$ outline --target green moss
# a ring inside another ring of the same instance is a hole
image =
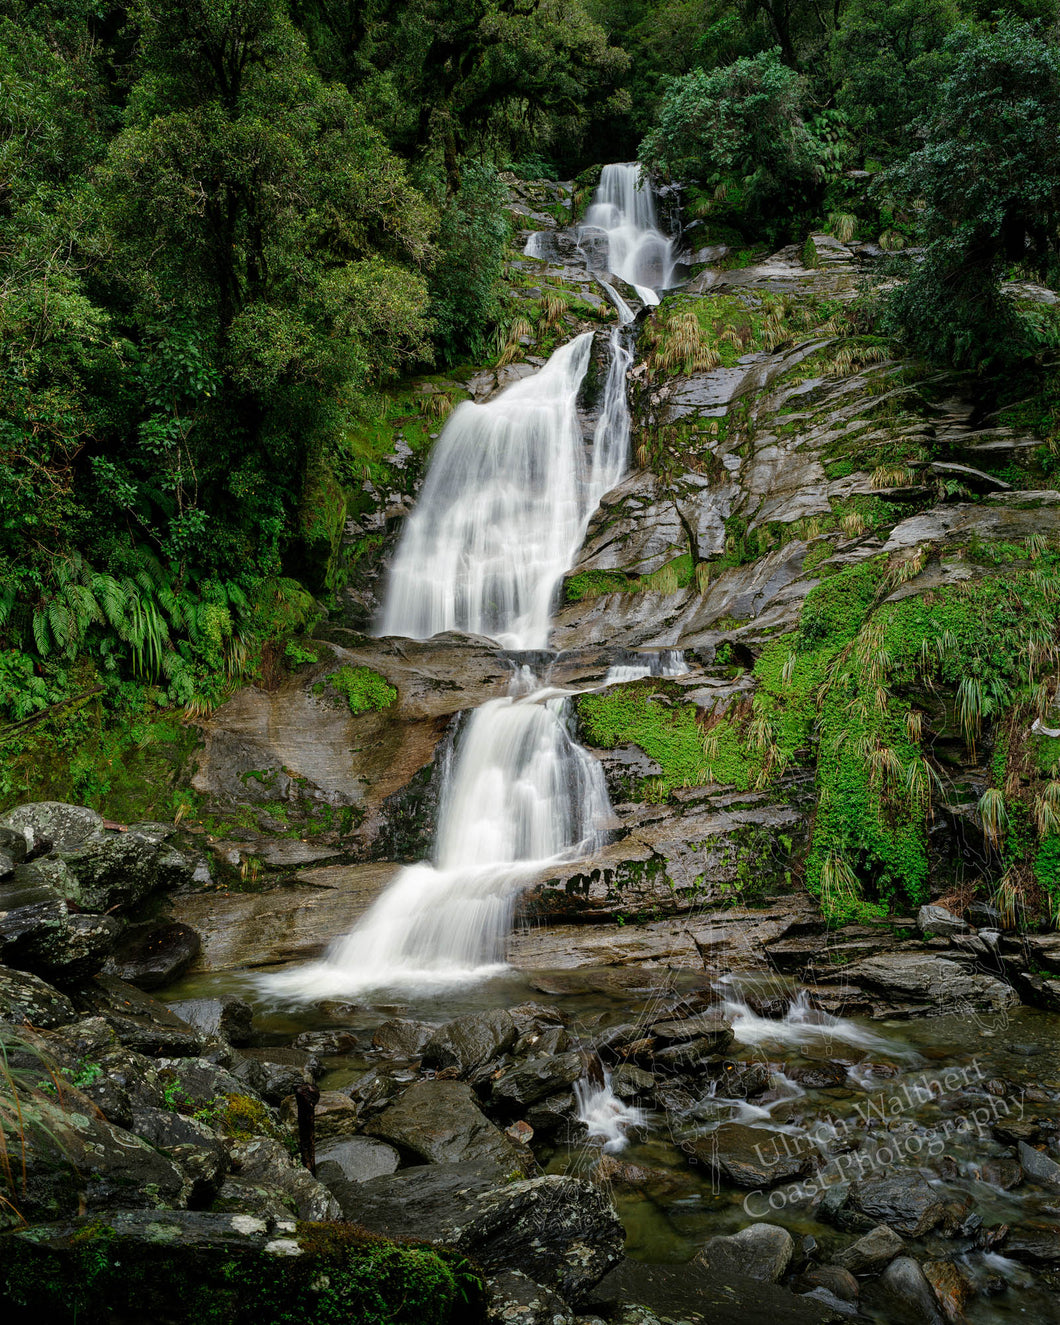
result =
[[[354,667],[345,665],[327,678],[328,684],[346,699],[351,712],[355,714],[371,710],[384,710],[397,701],[397,690],[380,675],[367,667]]]
[[[478,1325],[485,1320],[485,1291],[482,1276],[461,1252],[412,1243],[397,1244],[349,1224],[296,1224],[291,1241],[299,1247],[299,1254],[270,1254],[234,1246],[205,1249],[180,1242],[176,1226],[171,1234],[161,1213],[153,1241],[122,1239],[113,1229],[95,1220],[78,1231],[70,1246],[58,1252],[28,1236],[7,1238],[0,1273],[5,1299],[10,1309],[66,1325],[108,1325],[115,1320],[178,1319],[205,1325],[350,1325]]]

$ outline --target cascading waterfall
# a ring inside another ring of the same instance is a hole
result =
[[[574,559],[593,510],[626,470],[630,429],[625,380],[632,356],[621,325],[613,332],[603,405],[587,457],[576,402],[589,362],[593,334],[581,334],[557,350],[537,375],[518,382],[484,405],[463,404],[454,411],[438,439],[416,508],[407,521],[392,567],[379,633],[423,639],[448,629],[483,634],[512,649],[537,650],[547,646],[551,606],[562,576]],[[510,696],[482,704],[466,721],[443,777],[434,860],[404,868],[348,935],[332,945],[322,961],[265,978],[265,987],[287,997],[313,999],[373,989],[433,989],[463,984],[501,969],[514,902],[521,888],[551,864],[584,856],[599,847],[612,814],[601,766],[573,739],[569,700],[522,669],[513,680]],[[634,236],[646,227],[644,254],[656,236],[650,192],[616,184],[636,167],[606,167],[597,201],[622,235]],[[655,668],[684,670],[683,659],[670,655],[632,670],[645,676]],[[634,257],[628,261],[648,280],[649,262]],[[637,211],[627,219],[620,209],[627,203]]]
[[[424,862],[403,869],[352,932],[337,943],[323,961],[269,978],[272,989],[302,997],[327,997],[374,988],[436,988],[466,983],[501,970],[513,905],[520,888],[549,863],[590,853],[600,844],[610,809],[602,768],[570,735],[567,701],[532,691],[486,702],[470,715],[456,743],[451,775],[443,784],[434,864]],[[517,690],[534,682],[525,668],[512,685]]]
[[[658,227],[652,190],[637,163],[614,163],[603,166],[600,183],[580,228],[581,239],[593,228],[604,231],[607,238],[609,271],[634,287],[643,302],[654,305],[659,303],[659,293],[672,283],[674,266],[672,242]]]

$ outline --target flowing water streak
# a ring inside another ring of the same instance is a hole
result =
[[[443,786],[434,864],[423,862],[403,869],[353,930],[335,944],[322,961],[267,978],[273,992],[306,998],[320,998],[378,988],[445,988],[478,979],[501,970],[513,904],[518,891],[542,871],[561,860],[589,854],[600,845],[610,810],[602,766],[571,738],[567,701],[534,692],[488,701],[470,714],[456,743],[451,774]],[[529,675],[524,668],[513,688],[525,686]]]
[[[405,525],[390,575],[378,633],[421,639],[449,629],[486,635],[513,649],[541,649],[547,644],[552,596],[581,541],[587,519],[602,494],[597,485],[606,478],[588,470],[576,401],[589,361],[593,335],[585,332],[557,350],[538,374],[518,381],[486,404],[463,403],[452,413],[434,447],[430,467],[416,506]],[[620,442],[611,437],[609,474],[619,462]]]
[[[551,603],[602,495],[617,483],[627,466],[630,428],[625,377],[632,357],[621,325],[613,331],[603,405],[587,460],[576,401],[589,363],[592,333],[582,334],[557,350],[537,375],[518,382],[485,405],[463,404],[453,413],[437,441],[425,484],[396,551],[379,633],[422,639],[450,629],[488,635],[511,649],[541,649],[547,644]],[[515,897],[536,875],[561,861],[587,856],[600,845],[612,814],[601,765],[573,740],[569,700],[537,683],[524,668],[507,698],[486,702],[467,719],[442,782],[434,860],[403,868],[349,934],[333,945],[322,961],[265,978],[266,989],[293,998],[321,998],[371,989],[430,989],[464,984],[501,969]],[[668,657],[658,666],[683,668],[683,659]],[[612,1105],[598,1101],[602,1117]]]
[[[587,237],[587,232],[594,228],[605,231],[608,247],[608,270],[636,288],[639,297],[646,303],[654,305],[660,302],[659,292],[672,285],[674,266],[672,241],[659,230],[651,186],[643,177],[639,163],[610,163],[603,167],[600,183],[580,228],[580,236]]]
[[[628,1130],[645,1125],[646,1116],[643,1111],[619,1099],[613,1092],[610,1072],[603,1071],[602,1082],[584,1076],[573,1085],[577,1104],[577,1117],[586,1127],[589,1141],[603,1141],[602,1150],[608,1153],[618,1153],[628,1144]]]

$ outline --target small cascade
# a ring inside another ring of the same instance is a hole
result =
[[[634,287],[644,303],[655,305],[661,301],[659,292],[671,286],[675,267],[672,241],[659,230],[650,184],[643,178],[640,166],[636,162],[607,164],[603,167],[600,183],[579,230],[579,239],[583,244],[589,239],[591,230],[601,230],[606,234],[608,252],[607,265],[609,271]]]
[[[586,1074],[574,1084],[578,1120],[586,1126],[590,1142],[602,1142],[602,1150],[607,1153],[618,1153],[628,1144],[628,1134],[632,1129],[643,1126],[647,1120],[643,1111],[622,1101],[614,1094],[611,1076],[594,1054],[587,1065]]]
[[[754,1046],[764,1042],[792,1047],[819,1046],[834,1042],[870,1053],[899,1056],[903,1053],[890,1041],[869,1031],[853,1021],[813,1008],[808,993],[800,989],[781,1018],[764,1017],[755,1013],[738,991],[727,995],[724,1004],[725,1017],[731,1022],[736,1040],[741,1044]]]
[[[458,738],[449,777],[443,783],[434,863],[419,863],[403,869],[350,933],[333,945],[322,961],[267,978],[273,992],[308,998],[341,996],[377,988],[430,989],[459,985],[501,970],[514,901],[520,889],[543,869],[563,859],[589,855],[600,843],[611,812],[602,768],[570,735],[568,701],[525,690],[531,675],[523,668],[513,683],[513,695],[487,702],[472,712]]]
[[[682,651],[674,650],[665,650],[653,655],[645,656],[643,661],[611,665],[604,678],[604,686],[627,683],[651,677],[674,677],[685,675],[689,670]]]

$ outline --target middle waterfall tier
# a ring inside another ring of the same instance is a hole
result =
[[[616,342],[601,415],[589,459],[576,403],[589,363],[593,336],[587,331],[558,349],[536,376],[519,381],[485,404],[461,403],[440,434],[416,508],[408,520],[391,569],[384,609],[379,620],[379,633],[422,639],[450,629],[485,635],[512,649],[540,649],[547,645],[552,598],[581,541],[588,519],[603,494],[620,479],[627,461],[628,423],[625,417],[625,371],[630,355]]]
[[[448,987],[503,970],[505,942],[517,893],[551,864],[589,854],[602,843],[611,810],[601,766],[571,738],[569,701],[545,691],[491,700],[470,714],[460,734],[442,787],[435,862],[404,867],[358,924],[317,963],[269,977],[272,991],[304,997],[346,996],[364,989]],[[519,687],[530,681],[525,671],[516,680]]]

